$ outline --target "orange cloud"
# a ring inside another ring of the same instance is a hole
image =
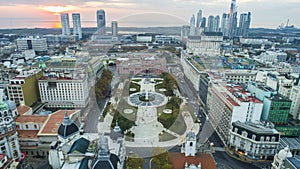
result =
[[[75,6],[69,5],[64,6],[60,5],[55,5],[51,6],[43,6],[39,8],[45,11],[50,12],[56,15],[58,15],[64,12],[73,11],[77,9]]]

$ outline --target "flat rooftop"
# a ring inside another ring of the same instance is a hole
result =
[[[270,134],[279,134],[279,132],[274,128],[265,126],[261,124],[251,123],[252,122],[244,123],[243,123],[239,121],[235,122],[234,121],[233,125],[246,129],[253,132],[253,133]]]

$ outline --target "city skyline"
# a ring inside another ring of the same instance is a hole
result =
[[[1,23],[0,28],[9,28],[20,27],[20,22],[18,27],[15,19],[25,20],[29,22],[33,20],[37,20],[41,22],[49,22],[58,20],[57,14],[64,12],[73,13],[73,12],[80,13],[82,17],[82,27],[96,27],[96,17],[95,12],[99,9],[104,9],[107,14],[107,24],[116,19],[121,25],[128,26],[129,24],[122,24],[122,20],[125,23],[128,16],[132,16],[132,21],[147,14],[156,13],[172,17],[177,17],[179,21],[175,21],[174,26],[178,26],[183,23],[188,23],[191,14],[196,13],[200,8],[203,12],[202,15],[207,17],[210,15],[222,15],[222,13],[227,12],[230,5],[231,0],[196,1],[182,2],[177,0],[157,1],[143,1],[123,0],[119,1],[113,0],[107,0],[102,2],[77,0],[75,1],[64,1],[64,3],[55,0],[50,3],[46,1],[41,1],[37,2],[33,1],[15,0],[8,2],[0,2],[0,15],[1,13],[0,21]],[[238,14],[248,12],[252,12],[252,27],[277,28],[281,23],[285,24],[288,18],[292,24],[299,28],[300,19],[297,17],[297,13],[300,9],[300,2],[296,0],[289,0],[282,2],[276,2],[269,0],[237,0]],[[148,26],[153,24],[151,22],[145,23],[136,22],[135,24],[131,23],[132,26]],[[155,26],[160,24],[159,22],[164,23],[166,19],[156,16],[155,16],[158,20]],[[41,26],[42,27],[58,27],[61,25],[51,24],[53,25]],[[168,25],[172,25],[172,21],[168,21]],[[35,27],[35,25],[29,24]]]

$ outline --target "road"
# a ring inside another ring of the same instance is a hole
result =
[[[109,100],[109,98],[104,98],[96,100],[94,89],[91,90],[90,99],[91,99],[88,107],[82,111],[87,111],[88,114],[87,115],[85,120],[85,124],[84,128],[85,132],[90,133],[97,133],[99,132],[97,128],[99,122],[99,118],[102,114],[102,110],[104,109],[106,104]],[[111,84],[111,90],[115,89],[115,87],[118,84],[119,80],[118,76],[116,76],[115,69],[114,67],[109,67],[109,69],[114,75]],[[100,74],[99,76],[101,76]]]

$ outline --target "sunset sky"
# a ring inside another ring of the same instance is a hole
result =
[[[82,26],[96,26],[96,10],[103,9],[106,11],[107,21],[118,20],[121,27],[123,22],[133,22],[135,21],[141,24],[136,26],[144,25],[148,26],[154,21],[162,23],[166,23],[177,25],[187,23],[192,14],[197,13],[198,9],[203,9],[203,15],[207,17],[210,15],[222,15],[223,12],[228,12],[231,0],[147,0],[65,0],[10,0],[8,1],[0,0],[0,28],[16,27],[20,27],[21,21],[25,21],[30,22],[35,20],[42,21],[40,20],[47,21],[59,20],[59,13],[66,11],[70,13],[74,12],[78,12],[81,14]],[[300,0],[237,0],[238,14],[249,11],[252,12],[252,27],[260,27],[275,28],[282,23],[285,23],[289,17],[291,23],[298,27],[300,26]],[[37,26],[32,23],[27,23],[21,26],[26,27],[32,25]],[[48,23],[50,24],[42,27],[55,27],[55,25]],[[16,20],[20,20],[19,26],[16,26]]]

